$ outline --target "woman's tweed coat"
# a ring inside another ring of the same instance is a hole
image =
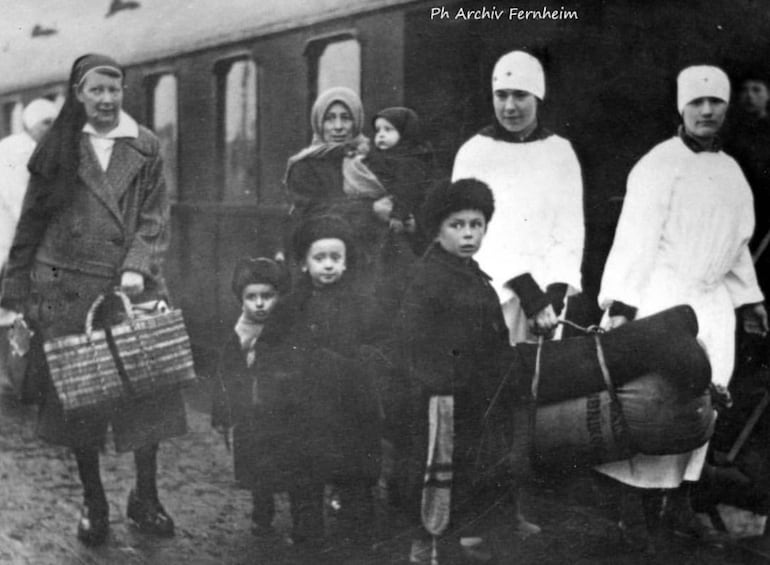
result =
[[[161,267],[169,239],[169,207],[157,137],[141,126],[138,138],[116,138],[107,172],[102,170],[87,135],[82,133],[79,140],[80,162],[72,203],[65,208],[47,214],[45,201],[54,181],[35,174],[31,178],[3,282],[3,303],[17,307],[23,303],[38,338],[36,353],[42,400],[39,432],[46,440],[70,446],[94,445],[102,442],[107,422],[112,421],[117,450],[128,450],[185,432],[184,406],[178,393],[126,404],[110,414],[96,414],[88,418],[65,419],[42,361],[41,342],[59,336],[82,333],[87,310],[97,296],[117,286],[124,270],[144,274],[145,292],[134,300],[138,302],[167,296]],[[103,308],[102,318],[115,319],[115,308]]]

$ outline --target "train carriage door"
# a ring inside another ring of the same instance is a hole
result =
[[[170,200],[175,203],[179,200],[178,177],[178,110],[177,79],[172,73],[163,73],[149,77],[149,124],[159,138],[161,152],[164,162],[164,175]]]
[[[4,103],[2,107],[2,116],[3,120],[2,129],[2,137],[22,132],[23,131],[22,114],[24,106],[20,101],[15,100]]]
[[[220,155],[222,167],[222,202],[229,204],[257,204],[258,194],[258,129],[257,118],[258,68],[254,60],[246,57],[222,62],[217,66],[218,83],[219,131]]]
[[[331,87],[338,86],[346,86],[361,95],[361,45],[354,32],[343,32],[312,39],[307,44],[304,54],[308,57],[310,101],[314,101],[318,94]]]

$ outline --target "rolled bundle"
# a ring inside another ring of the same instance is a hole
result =
[[[698,325],[695,313],[689,305],[680,305],[632,322],[600,335],[604,355],[613,383],[617,386],[650,373],[655,373],[671,382],[677,391],[690,394],[704,390],[711,382],[711,370],[707,355],[697,340]],[[578,398],[600,392],[606,388],[597,356],[595,337],[590,335],[557,341],[545,341],[542,347],[538,401],[546,403]],[[516,345],[512,369],[520,383],[534,373],[537,348],[537,344],[521,343]]]
[[[605,391],[578,398],[537,407],[533,450],[536,466],[552,469],[571,469],[625,459],[634,454],[662,455],[687,452],[705,443],[712,436],[715,417],[708,390],[698,394],[684,393],[676,389],[671,380],[652,372],[616,388],[618,403],[613,403],[609,392]]]

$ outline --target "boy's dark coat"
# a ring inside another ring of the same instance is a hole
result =
[[[379,416],[375,361],[379,355],[375,347],[382,335],[381,319],[371,299],[353,291],[355,287],[344,278],[328,288],[314,288],[308,280],[301,281],[297,289],[279,303],[258,342],[256,361],[259,373],[259,398],[265,411],[282,427],[278,448],[286,454],[287,472],[295,472],[315,482],[349,478],[373,477],[378,470],[379,446]]]

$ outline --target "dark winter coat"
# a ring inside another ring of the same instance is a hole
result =
[[[417,382],[431,394],[452,394],[461,390],[476,389],[485,394],[498,385],[502,360],[509,350],[506,328],[497,296],[486,275],[473,260],[467,262],[447,252],[439,244],[433,244],[416,266],[402,303],[398,321],[398,334],[403,344],[404,358],[413,381]]]
[[[432,181],[433,173],[433,153],[427,145],[412,143],[401,143],[385,151],[373,148],[365,160],[366,164],[382,183],[388,193],[394,197],[394,206],[391,216],[402,221],[406,220],[411,215],[418,219],[418,213]]]
[[[372,477],[377,470],[379,443],[379,406],[376,382],[377,348],[383,327],[372,300],[351,291],[352,286],[345,278],[330,287],[314,288],[307,278],[276,306],[257,343],[256,358],[260,379],[258,393],[264,409],[276,423],[283,423],[280,440],[274,447],[286,455],[284,459],[291,469],[284,469],[284,474],[293,473],[319,482],[352,477]]]
[[[293,206],[290,223],[293,230],[306,218],[317,215],[330,214],[339,215],[349,222],[355,235],[357,247],[363,265],[376,266],[380,245],[388,226],[375,216],[372,208],[374,201],[370,198],[351,198],[343,191],[343,166],[344,152],[341,148],[319,157],[309,157],[298,161],[290,168],[286,182]]]
[[[80,164],[72,202],[65,208],[46,215],[43,203],[55,180],[32,174],[3,282],[2,305],[18,308],[26,304],[27,315],[37,333],[37,355],[42,357],[42,341],[65,335],[83,333],[86,314],[97,295],[111,291],[119,283],[122,272],[129,270],[144,274],[145,291],[136,301],[165,297],[166,293],[161,264],[169,242],[169,207],[157,137],[141,126],[138,137],[116,139],[107,172],[102,171],[87,135],[82,133],[79,140]],[[184,408],[179,393],[172,394],[161,403],[149,401],[138,407],[130,403],[114,413],[73,420],[64,418],[49,377],[45,374],[41,380],[43,399],[39,432],[47,440],[66,445],[100,445],[109,420],[117,430],[127,430],[125,437],[116,434],[118,449],[131,449],[185,432]],[[114,321],[116,317],[116,301],[102,309],[99,319]]]
[[[271,493],[285,490],[292,485],[283,484],[280,467],[275,463],[280,460],[281,454],[275,452],[274,437],[288,422],[274,419],[272,411],[267,410],[257,395],[262,382],[257,373],[256,363],[249,367],[247,363],[247,353],[242,350],[238,335],[233,332],[220,352],[215,380],[212,390],[212,426],[233,427],[233,452],[235,479],[243,488],[254,489],[259,485]]]
[[[498,298],[486,275],[473,260],[467,261],[450,254],[435,242],[418,263],[403,300],[397,323],[397,329],[403,366],[400,385],[396,382],[389,388],[390,396],[386,405],[389,410],[388,433],[394,437],[398,449],[406,454],[404,484],[408,507],[418,517],[419,495],[427,452],[428,421],[427,408],[430,395],[454,395],[454,452],[453,463],[455,474],[453,499],[458,503],[480,501],[482,492],[492,493],[494,489],[476,489],[470,483],[484,482],[486,474],[494,474],[497,483],[507,470],[492,469],[506,454],[506,437],[510,438],[513,406],[508,386],[496,399],[494,411],[484,416],[504,376],[511,349],[508,344],[507,332]],[[487,450],[480,459],[482,445]],[[513,381],[518,375],[509,375]]]

